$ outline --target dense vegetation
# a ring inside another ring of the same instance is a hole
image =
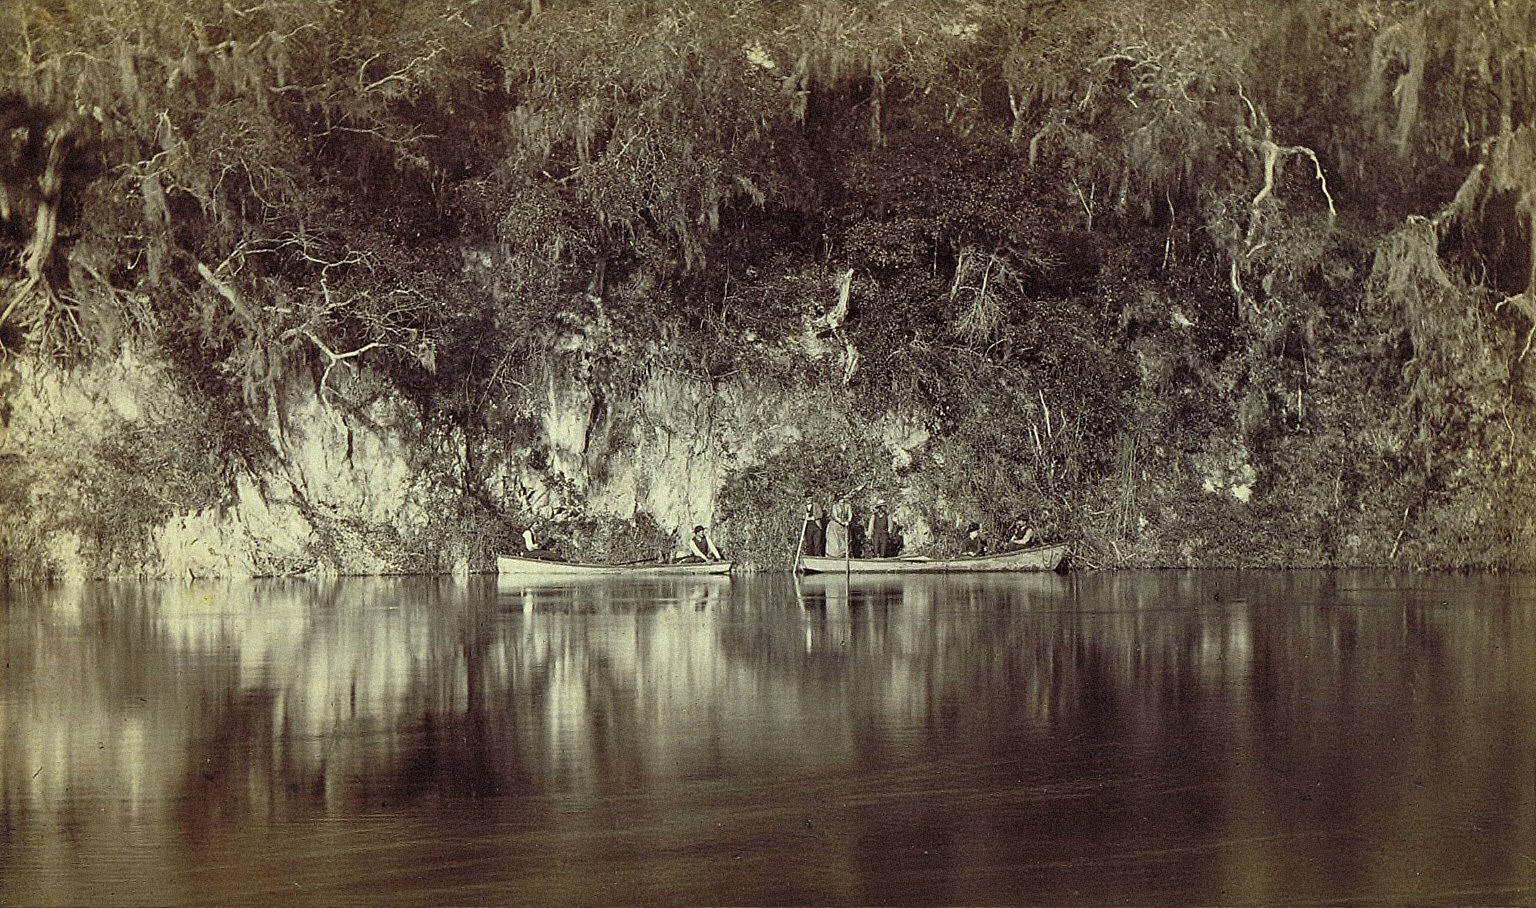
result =
[[[541,405],[529,377],[549,368],[579,374],[609,402],[632,396],[650,369],[844,391],[850,410],[731,483],[721,503],[726,520],[781,529],[785,496],[853,488],[931,492],[933,525],[974,513],[1001,527],[1016,513],[1047,514],[1093,563],[1374,563],[1532,565],[1533,536],[1536,136],[1536,6],[1523,0],[1294,0],[1285,4],[1208,0],[891,0],[885,3],[761,0],[11,0],[0,16],[0,198],[0,341],[8,351],[73,359],[132,341],[173,361],[190,387],[258,420],[281,385],[303,375],[334,396],[333,370],[363,362],[477,444],[505,437]],[[923,462],[894,464],[870,427],[891,414],[908,414],[932,434]],[[231,428],[219,457],[260,457],[259,443]],[[814,333],[835,355],[811,356]]]

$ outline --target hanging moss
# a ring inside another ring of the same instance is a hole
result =
[[[1180,551],[1155,535],[1201,529],[1204,459],[1240,435],[1259,497],[1293,494],[1308,516],[1274,523],[1332,539],[1335,552],[1424,553],[1401,522],[1484,485],[1528,478],[1532,379],[1536,70],[1533,4],[1296,2],[1266,11],[1215,0],[1063,2],[606,2],[462,0],[386,3],[22,0],[1,9],[0,102],[0,333],[5,349],[83,356],[131,341],[175,362],[181,376],[257,425],[290,388],[317,387],[327,407],[356,407],[348,378],[364,371],[464,433],[474,451],[529,442],[547,372],[558,370],[618,406],[656,370],[678,370],[707,384],[753,376],[775,387],[830,386],[851,414],[833,433],[849,437],[908,407],[948,460],[911,481],[951,508],[1005,511],[1050,500],[1105,564],[1155,562]],[[1394,520],[1355,518],[1317,475],[1327,457],[1362,461],[1356,485],[1390,502]],[[789,461],[772,465],[787,489],[815,486]],[[1464,452],[1488,444],[1513,454],[1471,467]],[[466,467],[464,487],[489,496],[493,478]],[[1343,545],[1387,528],[1402,545]],[[1254,550],[1295,550],[1257,526]]]

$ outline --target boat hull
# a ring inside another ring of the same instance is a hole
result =
[[[808,574],[823,573],[874,574],[909,573],[1024,572],[1054,571],[1063,563],[1068,551],[1067,544],[1055,544],[984,556],[965,556],[947,559],[916,557],[884,558],[844,558],[821,556],[804,556],[800,562],[800,569]]]
[[[705,576],[730,574],[733,566],[732,561],[666,563],[662,562],[627,565],[596,564],[577,562],[566,562],[502,555],[497,558],[498,573],[505,575],[556,577],[591,576]]]

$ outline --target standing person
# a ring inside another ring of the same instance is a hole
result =
[[[825,515],[819,503],[812,501],[806,501],[805,510],[800,542],[802,554],[808,556],[819,556],[823,554],[825,543]]]
[[[972,522],[969,526],[963,552],[967,556],[981,556],[987,554],[987,544],[981,533],[980,523]]]
[[[703,562],[723,560],[723,556],[707,533],[705,527],[701,525],[696,525],[688,542],[688,550],[683,560]]]
[[[832,508],[830,520],[827,525],[825,537],[825,554],[829,557],[845,558],[851,556],[850,543],[850,530],[853,519],[853,510],[851,502],[845,497],[837,501]]]
[[[891,524],[885,501],[881,499],[876,501],[874,508],[867,522],[865,533],[866,553],[869,557],[882,558],[891,557]]]

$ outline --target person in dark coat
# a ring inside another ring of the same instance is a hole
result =
[[[1024,518],[1020,517],[1013,525],[1007,544],[1007,549],[1011,551],[1024,549],[1035,543],[1036,539],[1035,533]]]
[[[808,556],[819,556],[824,553],[825,539],[825,516],[823,510],[819,504],[813,501],[807,501],[805,505],[805,512],[800,543],[802,554]]]
[[[987,543],[982,535],[979,523],[972,522],[969,526],[965,543],[962,551],[965,556],[980,556],[987,554]]]
[[[891,556],[891,523],[884,500],[877,500],[865,528],[866,553],[868,557],[883,558]]]
[[[723,556],[702,525],[696,525],[688,543],[688,549],[684,560],[703,562],[723,560]]]

